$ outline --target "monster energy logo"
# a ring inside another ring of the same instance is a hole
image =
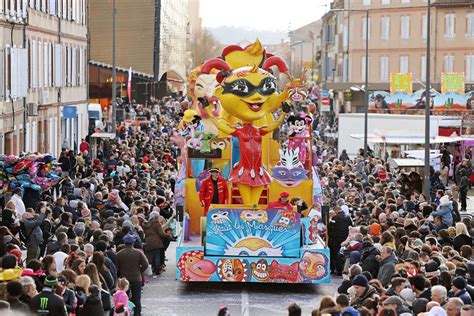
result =
[[[41,297],[40,300],[40,309],[44,309],[43,310],[47,308],[48,302],[48,298],[46,297]]]

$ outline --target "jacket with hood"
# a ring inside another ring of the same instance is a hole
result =
[[[452,202],[450,201],[445,204],[439,206],[437,211],[431,213],[432,217],[438,216],[442,217],[441,218],[442,223],[448,226],[448,227],[453,225],[452,206]]]
[[[360,314],[356,309],[351,306],[344,308],[341,313],[342,316],[359,316]]]
[[[23,219],[23,221],[25,229],[26,236],[24,237],[27,237],[26,244],[28,246],[35,245],[39,245],[44,242],[43,241],[43,233],[40,227],[45,217],[45,213],[40,213],[37,218],[27,219]]]
[[[384,287],[388,286],[391,280],[392,276],[395,272],[395,266],[398,262],[398,260],[394,253],[391,254],[391,255],[380,262],[379,268],[378,272],[377,277],[383,285]]]

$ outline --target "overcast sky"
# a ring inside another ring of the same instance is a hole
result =
[[[266,30],[292,30],[300,27],[317,20],[328,10],[328,5],[332,0],[200,0],[200,13],[204,27],[215,27],[224,25],[229,26],[246,27],[251,29]]]

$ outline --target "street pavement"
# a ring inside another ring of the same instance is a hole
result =
[[[150,279],[144,290],[142,297],[142,304],[146,305],[142,310],[142,315],[191,315],[195,316],[202,315],[211,316],[216,315],[219,308],[227,305],[232,316],[239,315],[287,315],[286,307],[294,302],[301,306],[304,315],[309,315],[313,309],[318,307],[321,297],[325,295],[334,295],[343,278],[333,278],[330,285],[292,284],[269,284],[247,283],[185,283],[175,279],[175,257],[176,243],[172,243],[167,252],[168,258],[166,272],[154,279]]]
[[[176,243],[172,242],[167,252],[168,259],[166,272],[154,279],[150,279],[144,290],[141,303],[145,305],[142,312],[143,315],[188,315],[197,316],[202,315],[211,316],[216,315],[219,308],[226,305],[233,316],[238,315],[287,315],[286,307],[295,302],[302,307],[303,315],[310,315],[312,310],[318,307],[321,297],[325,295],[334,296],[342,280],[340,277],[332,277],[330,285],[292,284],[269,284],[247,283],[185,283],[175,279],[175,257]],[[474,190],[469,193],[468,208],[468,213],[474,216]]]

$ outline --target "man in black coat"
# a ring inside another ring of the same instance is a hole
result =
[[[330,257],[331,271],[338,275],[342,275],[343,267],[344,263],[339,253],[341,244],[348,236],[349,232],[349,228],[352,224],[350,217],[346,216],[340,207],[336,206],[334,209],[335,214],[330,219],[328,226],[329,245],[330,253]]]
[[[30,310],[32,314],[37,315],[62,316],[67,316],[67,312],[65,304],[63,300],[59,295],[55,294],[54,290],[58,283],[57,279],[51,276],[47,276],[44,282],[44,286],[41,292],[32,298],[30,302]]]

